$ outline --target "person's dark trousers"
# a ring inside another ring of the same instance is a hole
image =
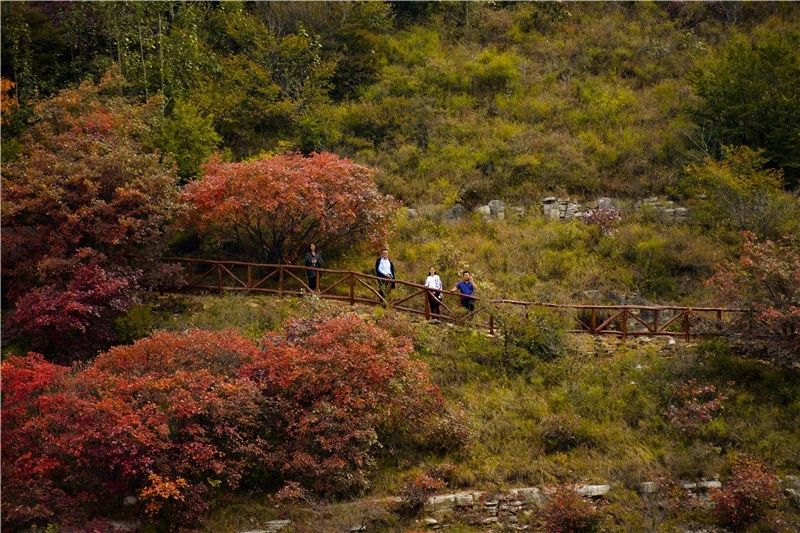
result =
[[[440,300],[436,297],[434,293],[428,292],[427,296],[429,301],[430,310],[432,314],[436,315],[440,315]]]
[[[307,271],[308,284],[309,288],[313,291],[317,291],[317,279],[316,272],[310,271],[308,273]],[[321,274],[320,277],[321,279]]]
[[[378,282],[380,296],[385,299],[390,291],[393,285],[392,279],[382,275],[379,275],[380,278]]]
[[[461,302],[461,306],[465,308],[470,312],[474,311],[475,307],[475,303],[474,300],[468,299],[462,299]]]

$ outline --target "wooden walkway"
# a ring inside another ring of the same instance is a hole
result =
[[[187,258],[178,257],[165,259],[183,265],[186,273],[184,283],[173,289],[186,291],[255,293],[299,296],[313,294],[320,298],[341,301],[352,305],[361,304],[391,308],[395,310],[449,322],[487,328],[493,334],[502,315],[515,310],[526,315],[530,309],[550,309],[570,315],[574,325],[570,332],[599,335],[638,336],[683,336],[688,339],[693,336],[706,334],[714,329],[703,326],[729,321],[749,310],[718,307],[570,304],[562,304],[501,299],[482,299],[478,297],[466,297],[474,300],[474,310],[470,311],[461,306],[462,294],[444,289],[440,315],[432,313],[427,296],[430,290],[422,285],[402,280],[394,280],[394,287],[385,297],[380,293],[379,282],[383,279],[373,275],[352,271],[312,268],[298,265],[253,263],[249,262]],[[316,290],[309,287],[309,272],[316,281]]]

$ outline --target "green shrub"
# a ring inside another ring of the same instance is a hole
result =
[[[158,318],[154,311],[154,305],[147,303],[143,304],[134,304],[126,313],[115,320],[115,329],[118,340],[121,344],[129,344],[136,340],[146,337],[156,329],[158,322]]]

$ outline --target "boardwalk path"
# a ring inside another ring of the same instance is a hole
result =
[[[429,290],[422,285],[402,280],[395,280],[393,290],[385,297],[380,294],[377,276],[352,271],[312,268],[295,265],[252,263],[248,262],[186,258],[168,258],[168,261],[182,264],[186,271],[186,282],[179,290],[215,292],[263,293],[282,296],[316,294],[319,298],[391,308],[397,311],[421,315],[427,318],[487,328],[493,333],[501,316],[515,312],[527,314],[530,309],[552,309],[571,315],[574,325],[572,332],[576,333],[617,335],[622,337],[633,336],[681,335],[687,338],[709,330],[708,325],[732,320],[749,311],[742,309],[711,307],[570,304],[561,304],[503,299],[489,299],[473,298],[476,308],[470,312],[460,306],[461,294],[444,290],[440,315],[434,315],[429,306],[427,295]],[[316,291],[310,288],[308,282],[309,271],[317,278]]]

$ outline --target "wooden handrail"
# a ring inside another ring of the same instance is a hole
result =
[[[480,313],[489,312],[489,330],[494,331],[495,317],[491,308],[477,306],[482,303],[492,306],[507,305],[525,307],[526,311],[530,307],[591,311],[590,325],[577,318],[577,323],[587,329],[572,330],[593,334],[642,335],[691,334],[690,317],[696,317],[695,313],[715,313],[716,319],[721,320],[724,313],[749,313],[747,309],[723,307],[692,307],[672,305],[656,306],[651,305],[558,303],[519,300],[503,298],[482,300],[478,297],[449,290],[435,291],[464,300],[471,300],[476,304],[474,310],[462,316],[452,312],[444,302],[440,303],[451,315],[432,314],[428,304],[428,296],[434,290],[421,284],[399,279],[389,279],[362,272],[313,267],[302,265],[261,263],[233,260],[220,260],[178,257],[169,257],[164,260],[212,267],[190,283],[187,288],[211,290],[221,293],[229,291],[276,293],[280,295],[305,292],[312,292],[323,298],[347,301],[352,305],[359,303],[394,306],[399,310],[457,322],[464,322]],[[415,291],[393,303],[374,288],[380,282],[407,287]],[[320,288],[321,274],[331,274],[344,276],[325,289]],[[300,272],[315,273],[316,281],[314,290],[299,277]],[[424,299],[422,309],[399,305],[420,296]],[[367,298],[354,294],[358,285],[366,287],[373,295]],[[259,276],[255,282],[252,274],[254,268],[274,270],[265,276]],[[278,279],[278,289],[263,286],[265,282],[276,274]],[[678,313],[663,324],[659,324],[659,318],[664,311]],[[653,312],[654,318],[646,322],[636,315],[636,312]],[[681,331],[676,333],[666,329],[682,317]],[[234,267],[246,267],[246,282],[233,271]],[[628,326],[631,320],[644,326],[644,331],[630,330]],[[348,289],[348,295],[334,294],[331,289],[338,286]],[[597,310],[611,311],[611,316],[597,316]],[[229,278],[235,286],[225,286],[225,278]],[[216,272],[216,279],[207,281],[208,275]],[[292,279],[300,285],[301,289],[292,288]],[[610,329],[618,322],[620,329]],[[206,279],[208,284],[198,284]]]

